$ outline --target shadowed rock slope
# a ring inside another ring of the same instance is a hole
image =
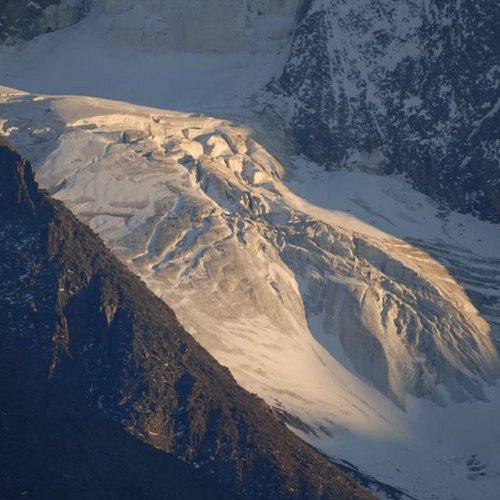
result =
[[[0,349],[3,373],[8,368],[27,373],[38,380],[48,380],[48,391],[55,390],[91,411],[106,417],[106,425],[116,423],[141,442],[134,447],[146,444],[173,454],[196,467],[202,473],[229,490],[248,498],[362,499],[371,497],[333,465],[288,431],[263,402],[240,388],[227,370],[218,364],[178,323],[172,311],[114,257],[92,231],[81,223],[66,209],[37,188],[30,165],[5,143],[0,142],[0,315],[3,319]],[[119,437],[125,447],[127,437]],[[4,365],[7,358],[12,367]],[[88,482],[94,484],[93,475]]]
[[[102,415],[97,411],[70,397],[62,390],[47,380],[34,376],[19,366],[18,352],[15,357],[2,350],[0,361],[2,372],[0,385],[0,499],[99,500],[118,500],[135,498],[188,500],[197,499],[211,500],[215,498],[233,500],[235,495],[224,491],[222,487],[204,477],[190,466],[173,457],[142,442]]]
[[[67,27],[77,22],[87,14],[93,4],[93,0],[73,0],[69,2],[58,0],[39,0],[35,2],[30,0],[1,0],[0,5],[0,41],[10,45],[22,40],[29,40],[38,35]]]
[[[500,5],[494,0],[481,0],[466,3],[431,0],[424,2],[409,0],[398,2],[367,0],[314,0],[295,33],[290,56],[276,87],[287,99],[285,116],[295,150],[330,168],[349,167],[377,170],[382,173],[401,172],[407,174],[419,190],[454,209],[496,222],[500,221],[500,173],[499,169],[500,105],[498,85]]]

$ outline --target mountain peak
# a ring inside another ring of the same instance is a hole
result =
[[[20,156],[14,147],[4,138],[0,135],[0,208],[7,210],[12,208],[13,204],[18,204],[28,209],[33,212],[40,199],[36,181],[35,182],[34,173],[30,163]]]

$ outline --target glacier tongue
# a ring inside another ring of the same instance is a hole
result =
[[[484,320],[485,305],[473,305],[471,287],[488,298],[493,312],[499,284],[492,276],[489,290],[473,276],[484,266],[499,264],[487,251],[500,243],[497,226],[467,219],[473,236],[460,226],[467,216],[450,215],[446,234],[436,209],[398,177],[386,178],[382,189],[379,176],[340,173],[327,179],[299,159],[285,158],[282,164],[257,142],[251,129],[220,119],[166,111],[91,98],[35,96],[3,89],[1,98],[0,123],[5,134],[37,165],[38,181],[99,233],[116,254],[170,304],[186,327],[248,389],[257,393],[291,420],[303,437],[329,453],[348,459],[380,478],[426,498],[453,498],[443,488],[452,489],[455,498],[471,498],[468,492],[487,492],[498,486],[499,459],[483,442],[498,434],[499,393],[489,388],[500,372],[498,352],[494,342],[495,323]],[[472,484],[466,464],[474,452],[489,463],[490,473]],[[343,175],[353,175],[350,187],[343,186],[336,196],[317,197],[323,187],[330,194]],[[476,417],[478,430],[464,437],[461,428]],[[419,205],[427,221],[415,221],[412,204]],[[464,262],[471,264],[467,275]]]

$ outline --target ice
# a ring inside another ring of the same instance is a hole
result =
[[[499,391],[486,385],[498,375],[498,358],[491,340],[493,323],[488,323],[454,276],[441,262],[447,257],[458,270],[458,262],[477,273],[493,269],[499,237],[497,227],[460,214],[443,214],[429,199],[413,190],[403,177],[386,178],[360,171],[324,173],[298,157],[277,158],[257,142],[260,132],[220,119],[93,98],[34,96],[3,88],[0,92],[0,122],[12,141],[36,162],[38,180],[95,230],[125,263],[172,306],[189,331],[249,390],[302,421],[313,432],[295,431],[321,450],[351,462],[378,479],[407,490],[417,498],[490,498],[499,485],[497,449]],[[417,328],[412,339],[413,322],[419,322],[433,334],[428,338]],[[475,285],[484,292],[497,286],[493,280]],[[52,129],[34,142],[32,131]],[[430,376],[429,386],[416,386],[414,382]],[[457,350],[448,350],[449,341]]]

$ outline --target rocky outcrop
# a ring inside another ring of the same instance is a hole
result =
[[[9,45],[16,43],[20,40],[30,40],[39,35],[67,27],[81,20],[90,10],[96,0],[39,0],[35,1],[27,0],[6,0],[2,5],[2,10],[0,14],[0,41]]]
[[[138,499],[212,500],[217,499],[233,500],[235,496],[234,492],[229,493],[194,468],[132,436],[117,424],[102,415],[98,409],[92,409],[46,379],[36,376],[19,362],[23,355],[18,351],[13,353],[1,348],[0,353],[0,365],[3,371],[0,386],[2,397],[0,403],[0,437],[2,444],[0,451],[0,496],[10,499],[58,499],[69,498],[81,500]]]

